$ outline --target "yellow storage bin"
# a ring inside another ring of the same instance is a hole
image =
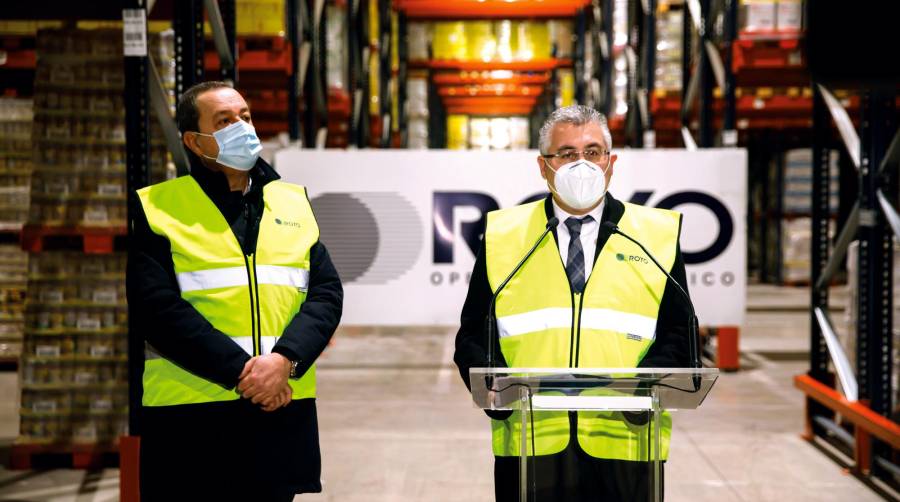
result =
[[[433,56],[435,59],[448,60],[465,60],[467,57],[467,45],[465,23],[461,21],[441,21],[434,23],[434,33],[432,42]]]
[[[494,23],[494,32],[497,46],[496,49],[495,59],[499,61],[508,62],[513,61],[517,48],[515,42],[513,21],[509,20],[501,20]]]
[[[369,91],[370,95],[369,104],[369,114],[372,116],[380,116],[381,112],[381,97],[380,62],[378,54],[374,51],[370,54],[369,67]]]
[[[563,69],[558,70],[559,86],[559,98],[558,107],[566,107],[575,104],[574,93],[575,95],[575,80],[573,71],[570,69]]]
[[[465,23],[465,38],[467,49],[467,59],[473,61],[489,61],[493,60],[496,52],[497,42],[493,30],[493,23],[490,21],[469,21]]]
[[[238,35],[285,36],[286,30],[286,11],[285,0],[236,0],[235,10],[236,20],[236,30]],[[206,36],[212,36],[212,31],[209,22],[204,22],[204,32]]]
[[[447,120],[447,148],[454,150],[462,150],[467,149],[468,143],[468,135],[469,117],[466,115],[448,115]]]
[[[380,15],[378,3],[378,0],[369,0],[368,4],[369,36],[369,42],[370,46],[376,47],[379,45],[380,33],[380,26],[379,19]]]
[[[551,57],[551,47],[550,32],[548,23],[544,21],[515,21],[513,25],[516,48],[515,59],[521,61],[526,61],[548,59]]]

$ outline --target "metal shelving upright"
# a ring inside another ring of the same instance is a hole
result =
[[[657,0],[643,0],[641,1],[630,1],[628,5],[628,27],[626,51],[626,60],[628,64],[628,109],[625,120],[625,134],[626,144],[635,147],[654,147],[656,142],[652,115],[649,110],[649,101],[654,88],[656,44],[656,18]]]
[[[722,0],[715,3],[715,9],[712,0],[694,0],[681,3],[656,0],[630,0],[628,4],[628,30],[625,51],[628,73],[628,106],[624,121],[624,136],[626,144],[637,147],[675,146],[673,136],[675,114],[680,124],[680,144],[688,148],[737,145],[735,76],[732,66],[732,45],[736,37],[737,9],[738,0]],[[658,45],[657,22],[662,9],[683,9],[682,28],[682,89],[680,93],[656,90],[656,77]],[[719,94],[723,101],[724,117],[718,122],[719,109],[716,97]],[[723,30],[718,38],[712,35],[712,26],[720,22]],[[717,136],[714,129],[717,123],[721,125],[721,134]],[[693,129],[699,133],[699,142],[694,138]]]
[[[176,3],[172,23],[175,34],[175,54],[177,63],[175,72],[176,80],[175,90],[176,100],[186,90],[195,84],[203,80],[204,70],[203,0],[183,0]]]
[[[323,20],[325,0],[286,0],[287,37],[291,48],[291,60],[288,79],[288,133],[291,140],[300,143],[305,147],[312,147],[324,143],[327,132],[327,86],[325,70],[325,29]]]
[[[687,148],[708,147],[713,146],[712,119],[713,80],[712,69],[708,47],[712,44],[711,33],[710,0],[697,0],[687,2],[687,11],[683,17],[682,80],[681,133]],[[695,141],[691,132],[691,111],[695,98],[697,102],[698,128],[699,141]],[[694,38],[696,32],[696,45]]]
[[[328,88],[326,66],[326,32],[324,20],[325,0],[297,0],[306,3],[309,19],[306,24],[307,32],[307,38],[303,43],[309,43],[308,67],[300,74],[304,77],[302,98],[304,102],[303,125],[304,147],[324,147],[327,137],[328,110],[327,105]],[[301,66],[303,53],[301,49]]]
[[[232,56],[229,64],[220,64],[220,77],[222,81],[229,82],[233,87],[237,88],[239,83],[238,68],[236,63],[238,50],[237,42],[236,17],[236,0],[206,0],[206,9],[214,23],[218,23],[215,13],[217,9],[224,29],[224,33],[219,33],[215,24],[213,27],[214,38],[223,40],[217,40],[217,48],[220,43],[225,47],[219,48],[220,60],[223,53],[228,53]]]
[[[614,58],[613,49],[614,45],[613,30],[613,18],[614,0],[593,0],[594,22],[599,24],[598,43],[600,50],[600,61],[598,82],[601,90],[598,103],[599,109],[606,117],[610,117],[613,110],[613,76]],[[596,18],[599,13],[599,19]]]
[[[900,495],[900,466],[897,461],[900,450],[900,391],[892,380],[898,362],[894,350],[894,317],[896,312],[894,264],[895,242],[900,240],[898,168],[900,164],[900,117],[897,106],[900,95],[900,73],[862,59],[852,71],[831,64],[833,28],[844,25],[845,19],[834,25],[835,13],[842,13],[867,33],[879,33],[890,24],[877,10],[837,11],[832,5],[807,3],[806,15],[809,20],[809,54],[813,93],[813,140],[812,283],[810,303],[810,369],[794,378],[795,385],[806,394],[804,437],[888,499]],[[828,234],[830,212],[827,147],[834,123],[847,157],[851,160],[858,183],[853,206],[833,243]],[[855,295],[850,296],[851,312],[855,312],[855,323],[848,325],[847,345],[842,344],[840,334],[828,314],[829,286],[855,240],[856,258],[848,263],[848,270],[855,268]],[[830,88],[850,87],[859,93],[859,115],[858,126]],[[853,52],[871,51],[883,43],[859,34],[850,38]]]
[[[368,4],[363,0],[349,0],[347,11],[348,54],[348,87],[351,115],[349,126],[349,146],[357,148],[367,147],[370,123],[367,119],[368,114],[369,90],[369,56],[371,49],[369,42]]]
[[[811,249],[812,265],[810,352],[810,370],[795,378],[795,385],[806,393],[806,439],[821,447],[819,440],[835,443],[848,455],[852,472],[867,482],[875,478],[887,481],[898,468],[894,456],[900,448],[900,427],[895,420],[891,381],[893,358],[893,240],[900,237],[900,217],[894,207],[898,199],[897,168],[900,157],[900,134],[897,127],[896,92],[870,88],[863,91],[860,126],[858,136],[846,111],[824,85],[814,82],[813,204]],[[854,162],[859,180],[857,201],[833,244],[828,234],[829,215],[828,144],[833,117],[847,152]],[[845,354],[828,313],[829,285],[854,239],[858,239],[857,295],[850,300],[856,303],[857,320],[851,334],[856,341],[856,354]],[[852,435],[843,428],[845,422],[854,425]],[[836,390],[835,380],[840,381],[840,391]]]
[[[370,94],[370,101],[369,118],[372,124],[370,129],[373,133],[369,143],[372,147],[386,148],[390,147],[391,141],[392,113],[392,102],[391,83],[395,77],[393,74],[392,47],[395,42],[392,26],[392,9],[390,0],[370,0],[370,29],[378,29],[376,34],[369,33],[371,42],[370,46],[375,53],[371,56],[377,60],[378,75],[377,82],[377,101],[374,94]]]
[[[148,16],[147,3],[143,0],[129,0],[123,3],[122,15],[124,20],[134,19],[131,29],[131,37],[144,37],[144,50],[125,55],[125,89],[126,137],[126,178],[129,246],[131,247],[132,217],[139,202],[135,191],[149,185],[150,157],[150,66],[152,62],[146,51],[146,20]],[[139,404],[142,398],[142,382],[143,364],[136,364],[144,359],[144,344],[133,329],[132,305],[129,301],[128,330],[129,435],[120,439],[120,493],[124,501],[139,499],[139,477],[138,462],[140,447],[141,416]],[[126,23],[125,33],[129,30]]]
[[[608,117],[613,109],[613,16],[614,0],[593,0],[590,4],[579,10],[575,18],[575,44],[573,58],[576,86],[575,101],[593,107]]]
[[[406,84],[408,76],[407,32],[408,20],[406,14],[401,11],[391,11],[391,18],[391,105],[390,112],[392,116],[390,146],[402,148],[406,148],[408,141],[408,132],[405,126],[407,122],[406,102],[407,96]]]

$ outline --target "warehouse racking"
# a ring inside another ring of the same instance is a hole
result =
[[[900,193],[898,169],[900,162],[900,132],[896,97],[900,76],[864,59],[849,76],[831,66],[830,32],[846,21],[834,25],[834,6],[808,4],[805,13],[810,19],[809,55],[813,87],[812,172],[810,339],[810,370],[794,378],[795,386],[806,394],[805,438],[887,498],[897,495],[900,472],[897,453],[900,448],[900,393],[897,345],[900,338],[897,301],[896,242],[900,240],[900,219],[896,207]],[[832,202],[828,169],[834,127],[838,131],[841,149],[851,163],[856,183],[848,187],[841,183],[841,200],[849,199],[853,204],[833,239],[829,231]],[[850,282],[850,322],[844,330],[829,315],[829,287],[846,256]],[[848,24],[874,34],[889,28],[876,10],[862,9],[844,12]],[[853,88],[858,96],[858,120],[853,120],[850,110],[835,97],[834,87]],[[860,32],[848,35],[849,50],[861,53],[875,50],[880,46]]]
[[[471,131],[527,121],[519,146],[535,147],[539,123],[556,106],[576,102],[592,105],[608,115],[616,146],[702,148],[716,146],[745,146],[750,154],[750,263],[759,281],[813,285],[812,369],[808,379],[797,379],[808,395],[808,437],[847,438],[838,416],[857,424],[852,441],[836,441],[853,458],[855,472],[883,478],[896,448],[895,422],[884,421],[897,397],[885,397],[885,379],[897,371],[894,357],[880,358],[873,347],[891,347],[890,320],[877,306],[892,303],[890,260],[883,245],[897,228],[896,187],[883,180],[895,180],[897,140],[872,124],[896,126],[897,93],[811,84],[800,0],[521,0],[513,2],[497,0],[277,0],[250,2],[230,0],[129,0],[126,4],[127,35],[145,41],[158,22],[174,29],[174,98],[198,81],[215,77],[236,83],[250,101],[257,129],[264,138],[286,133],[286,140],[305,147],[396,148],[492,147],[489,141],[470,142]],[[173,122],[167,118],[171,105],[163,68],[138,50],[123,59],[127,193],[150,182],[151,159],[159,159],[163,140],[180,175],[188,168]],[[415,47],[413,41],[433,24],[467,22],[550,24],[551,20],[568,26],[571,49],[563,51],[557,38],[539,58],[438,57],[434,44]],[[859,250],[859,270],[848,272],[857,283],[856,354],[858,401],[850,404],[835,391],[823,335],[836,331],[827,316],[827,286],[842,279],[844,252],[857,232],[867,244]],[[0,228],[3,243],[17,242],[35,255],[53,247],[105,255],[125,248],[126,224],[122,219],[114,225],[5,225]],[[123,20],[123,4],[105,0],[84,5],[59,1],[8,4],[0,8],[3,18],[39,21],[50,27],[70,26],[78,19]],[[38,55],[33,27],[0,36],[4,93],[26,99],[34,95]],[[86,466],[100,457],[83,447],[73,463]],[[136,403],[140,376],[132,364],[130,403]],[[142,343],[132,339],[128,348],[131,361],[141,360]],[[469,115],[462,138],[447,126]],[[2,327],[26,322],[21,314],[1,317]],[[795,275],[795,264],[811,264],[809,277]],[[16,176],[22,168],[7,163],[2,176]],[[130,433],[139,433],[138,417],[132,408]],[[738,364],[735,339],[726,366]],[[862,162],[880,166],[877,174],[860,168]],[[134,442],[125,441],[121,448],[133,453]],[[860,128],[857,148],[850,130]],[[7,302],[8,313],[23,310]],[[839,118],[836,129],[828,115]],[[812,204],[794,204],[806,197]]]

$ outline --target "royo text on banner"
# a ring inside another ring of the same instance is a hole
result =
[[[276,166],[285,181],[306,185],[321,229],[321,238],[329,250],[345,285],[344,323],[354,325],[457,325],[487,212],[544,197],[547,191],[536,164],[537,151],[424,151],[406,150],[334,151],[286,149],[276,153]],[[685,150],[620,150],[609,192],[619,200],[676,210],[684,214],[681,244],[687,268],[688,286],[703,325],[742,325],[746,300],[746,152],[741,149],[710,149],[690,152]],[[617,256],[618,260],[641,262],[646,259],[637,248],[632,254]]]

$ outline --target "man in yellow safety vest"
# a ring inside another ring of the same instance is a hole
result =
[[[494,365],[511,367],[614,368],[688,366],[688,306],[662,272],[651,261],[631,258],[644,255],[639,248],[619,235],[609,235],[600,224],[609,221],[646,246],[679,283],[685,286],[685,270],[679,244],[681,217],[680,213],[620,202],[607,193],[617,156],[610,153],[611,137],[605,118],[593,108],[577,105],[555,110],[540,129],[538,167],[551,192],[545,199],[489,213],[482,245],[476,260],[462,314],[454,359],[468,387],[470,368],[489,365],[483,328],[492,296],[555,216],[559,222],[500,293],[495,303],[496,325],[493,353],[501,355]],[[650,494],[647,417],[617,412],[535,412],[533,458],[535,489],[529,489],[529,496],[541,501],[646,501]],[[495,459],[495,490],[497,501],[518,501],[520,426],[519,412],[490,411]],[[667,413],[662,421],[662,456],[667,456],[671,422]]]
[[[319,230],[304,187],[281,182],[277,173],[259,157],[261,146],[254,130],[248,104],[238,92],[222,82],[202,82],[184,92],[179,100],[175,116],[191,161],[191,174],[138,190],[128,274],[128,299],[132,309],[132,324],[146,341],[141,416],[141,492],[143,500],[238,500],[289,501],[297,493],[321,491],[314,362],[331,339],[341,317],[343,292],[340,280],[319,235]]]

